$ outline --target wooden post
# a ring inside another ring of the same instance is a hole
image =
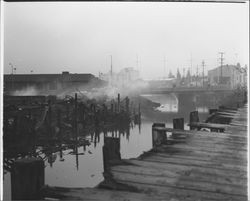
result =
[[[114,107],[113,102],[111,105],[111,113],[113,113]]]
[[[140,102],[138,108],[138,112],[139,124],[141,121],[141,107]]]
[[[111,137],[104,137],[103,155],[103,160],[104,170],[106,170],[110,167],[111,163],[115,161],[119,161],[121,160],[120,147],[120,140],[119,138]]]
[[[199,122],[199,120],[198,111],[194,111],[190,113],[190,124],[195,122]],[[190,128],[190,130],[193,130],[194,129],[191,125]]]
[[[163,123],[154,123],[152,126],[152,142],[153,148],[158,146],[162,144],[165,140],[166,142],[166,135],[165,131],[160,131],[155,129],[155,127],[161,127],[165,128],[165,124]]]
[[[44,162],[42,159],[38,158],[27,158],[23,159],[19,159],[14,162],[11,174],[11,184],[12,196],[12,200],[33,200],[40,199],[42,198],[40,192],[41,189],[44,185]]]
[[[126,111],[128,115],[129,113],[129,99],[130,98],[126,97]]]
[[[76,141],[78,136],[77,129],[77,93],[75,93],[75,97],[74,108],[74,129],[75,135]]]
[[[173,128],[175,129],[179,129],[184,130],[184,118],[176,118],[178,119],[173,119]]]
[[[69,119],[69,102],[67,102],[66,105],[66,120],[68,123]]]
[[[119,114],[120,110],[120,94],[118,92],[118,110],[117,108]]]
[[[209,109],[209,114],[212,114],[218,111],[218,109]]]
[[[59,108],[57,111],[57,126],[59,129],[59,136],[61,136],[61,111]]]
[[[48,117],[47,121],[49,137],[52,137],[52,129],[51,125],[52,121],[52,111],[51,106],[51,102],[49,99],[48,104]]]

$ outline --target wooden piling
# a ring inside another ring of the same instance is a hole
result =
[[[198,111],[192,111],[194,112],[190,112],[190,124],[194,122],[199,122],[199,120]],[[191,126],[190,125],[190,130],[193,130],[195,128]]]
[[[117,109],[119,114],[120,110],[120,94],[118,92],[118,108]]]
[[[165,141],[166,141],[166,135],[165,131],[160,131],[154,128],[157,127],[165,127],[165,124],[163,123],[154,123],[152,126],[152,144],[153,148],[159,146]]]
[[[13,167],[11,173],[11,184],[12,196],[12,200],[34,200],[41,199],[40,189],[44,186],[44,162],[42,159],[38,158],[26,158],[24,159],[19,159],[14,162]]]
[[[176,129],[184,130],[184,118],[175,118],[177,119],[173,119],[173,128]]]
[[[57,111],[57,126],[59,130],[59,137],[61,133],[61,111],[59,108]]]
[[[120,147],[120,140],[119,138],[111,137],[104,137],[103,155],[103,158],[104,170],[107,170],[110,166],[112,162],[119,161],[121,160]]]
[[[209,114],[212,114],[218,111],[218,109],[209,109]]]
[[[125,102],[126,106],[126,111],[129,115],[129,99],[130,98],[126,97],[126,104]]]
[[[75,93],[74,109],[74,129],[75,137],[77,140],[78,135],[77,130],[77,93]]]

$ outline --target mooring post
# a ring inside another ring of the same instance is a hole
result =
[[[78,136],[77,129],[77,93],[75,93],[75,104],[74,111],[75,109],[74,114],[75,112],[74,117],[74,129],[76,140]]]
[[[42,199],[41,194],[41,190],[44,185],[44,162],[42,159],[38,158],[27,158],[23,159],[19,159],[17,160],[13,163],[13,167],[11,173],[11,182],[12,200],[35,200]]]
[[[49,137],[52,137],[52,125],[51,127],[52,119],[52,113],[51,104],[51,100],[48,100],[48,120],[47,118],[48,125],[47,123],[49,132]]]
[[[120,140],[119,138],[111,137],[104,137],[103,155],[103,160],[104,170],[107,170],[111,164],[111,163],[115,161],[119,161],[121,160],[120,147]]]
[[[199,120],[198,111],[192,111],[194,112],[190,112],[190,124],[194,123],[195,122],[199,122]],[[190,126],[190,130],[194,130],[194,127],[192,126]]]
[[[176,129],[184,130],[184,118],[175,118],[177,119],[173,119],[173,128]]]
[[[59,130],[59,136],[61,136],[61,111],[59,108],[57,111],[57,126]]]
[[[118,92],[118,114],[120,111],[120,94]]]
[[[165,128],[165,124],[163,123],[154,123],[152,126],[152,144],[153,148],[158,146],[162,144],[165,140],[166,142],[166,133],[165,131],[157,130],[156,127],[163,128]]]
[[[219,110],[217,109],[209,109],[209,114],[212,114],[217,112]]]
[[[128,115],[129,113],[129,99],[130,98],[126,97],[126,111]]]
[[[113,103],[111,103],[111,113],[113,113],[113,107],[114,109]]]

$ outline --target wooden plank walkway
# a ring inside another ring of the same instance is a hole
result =
[[[238,110],[230,125],[224,125],[225,132],[221,133],[200,131],[190,131],[172,130],[174,134],[163,144],[157,147],[135,159],[121,160],[124,162],[109,168],[108,177],[111,182],[104,182],[101,186],[105,188],[96,188],[92,189],[88,188],[83,189],[51,188],[47,188],[47,196],[62,199],[101,200],[158,200],[181,201],[207,200],[242,201],[247,200],[247,107],[243,107]],[[164,129],[170,132],[171,130]]]

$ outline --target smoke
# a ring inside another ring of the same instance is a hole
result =
[[[39,95],[39,94],[38,90],[34,87],[26,87],[28,88],[24,88],[20,90],[16,90],[10,94],[13,96],[35,96]]]
[[[87,90],[85,90],[86,86],[85,85],[82,89],[81,86],[78,90],[80,93],[90,99],[97,99],[95,100],[105,99],[109,100],[117,98],[117,94],[119,93],[122,97],[129,96],[139,93],[142,90],[148,87],[148,85],[146,82],[137,80],[137,81],[126,82],[120,83],[122,82],[116,82],[114,81],[109,83],[105,86],[101,87],[95,87],[91,89]]]
[[[25,96],[48,95],[54,95],[58,97],[56,98],[62,99],[66,97],[66,96],[70,96],[74,97],[74,94],[77,92],[79,99],[95,99],[98,101],[107,100],[105,101],[111,100],[117,98],[117,94],[120,93],[121,97],[133,95],[138,93],[142,90],[148,87],[148,83],[144,81],[140,80],[125,82],[117,81],[113,80],[112,82],[106,82],[95,79],[85,84],[75,85],[66,87],[58,84],[57,89],[55,90],[49,90],[41,89],[34,87],[29,87],[14,91],[10,95],[17,96]]]

